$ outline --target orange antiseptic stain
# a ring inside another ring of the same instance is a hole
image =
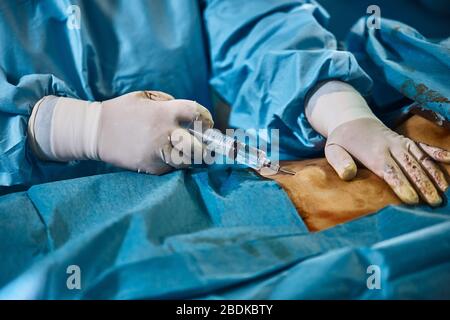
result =
[[[420,103],[426,103],[430,102],[441,103],[450,103],[449,99],[438,92],[434,90],[428,88],[425,84],[421,83],[416,84],[413,80],[409,79],[404,82],[400,89],[401,92],[410,98]],[[412,92],[416,92],[414,96],[410,96]]]

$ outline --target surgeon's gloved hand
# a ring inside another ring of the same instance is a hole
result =
[[[41,159],[59,161],[82,160],[87,159],[104,161],[126,169],[154,174],[161,174],[169,171],[173,168],[187,167],[191,162],[191,154],[183,154],[182,151],[189,150],[193,152],[202,148],[202,144],[186,131],[183,126],[197,120],[202,121],[205,126],[212,127],[213,123],[211,115],[208,110],[196,102],[188,100],[177,100],[165,93],[153,91],[140,91],[131,93],[103,102],[91,102],[62,97],[48,96],[40,100],[34,108],[29,124],[29,132],[32,148]],[[177,137],[177,150],[175,149],[172,139],[173,135]]]
[[[440,193],[449,187],[443,172],[434,161],[450,163],[450,155],[448,151],[415,142],[394,132],[383,124],[371,111],[364,99],[350,86],[342,82],[332,81],[322,86],[309,100],[307,108],[307,117],[313,127],[327,139],[325,154],[328,161],[342,179],[349,180],[355,177],[357,168],[353,159],[357,160],[381,178],[385,180],[401,200],[408,204],[417,204],[420,197],[430,205],[437,206],[443,202]]]

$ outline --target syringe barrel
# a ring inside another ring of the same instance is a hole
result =
[[[233,138],[223,134],[217,129],[208,129],[202,132],[196,131],[192,129],[188,129],[192,134],[205,145],[208,150],[213,151],[217,154],[224,156],[233,160],[235,159],[235,141]]]
[[[267,157],[264,151],[248,145],[237,140],[233,137],[226,135],[215,129],[208,129],[202,132],[199,132],[189,128],[190,132],[205,145],[208,150],[213,151],[217,154],[224,156],[232,160],[236,163],[248,166],[258,170],[265,166],[270,165],[270,161]]]

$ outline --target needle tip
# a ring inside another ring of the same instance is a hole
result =
[[[284,173],[292,175],[295,175],[296,173],[296,172],[286,168],[282,167],[281,166],[279,170]]]

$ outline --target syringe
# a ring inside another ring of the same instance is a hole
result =
[[[295,172],[282,167],[278,164],[272,163],[263,150],[253,147],[239,141],[235,138],[229,136],[222,133],[216,129],[208,129],[204,131],[198,131],[192,128],[188,128],[189,132],[206,146],[209,151],[214,151],[215,155],[220,155],[232,160],[236,163],[250,167],[260,172],[264,171],[264,175],[276,174],[280,171],[288,174],[295,175]]]

